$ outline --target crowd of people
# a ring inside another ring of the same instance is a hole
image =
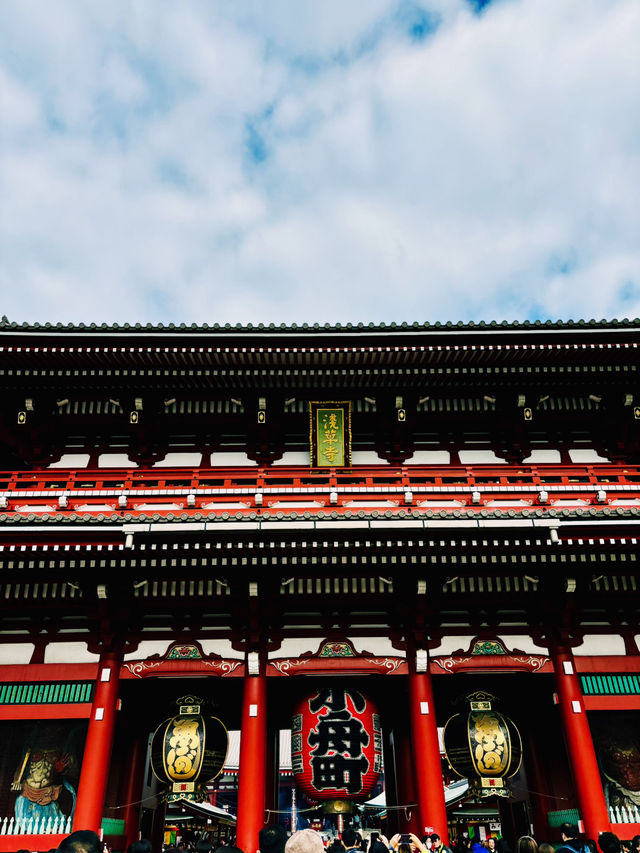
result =
[[[259,849],[250,853],[640,853],[640,834],[629,840],[622,840],[612,832],[602,832],[597,841],[580,836],[577,826],[566,823],[560,827],[561,843],[539,842],[529,834],[518,838],[514,851],[504,837],[489,837],[484,840],[464,834],[456,838],[450,847],[445,846],[437,832],[418,838],[414,833],[397,834],[388,839],[377,831],[365,836],[352,827],[345,828],[340,837],[333,838],[310,829],[303,829],[289,835],[282,824],[272,824],[259,831]],[[67,836],[53,853],[105,853],[104,845],[97,834],[88,830],[78,830]],[[164,846],[162,853],[246,853],[230,843],[214,849],[210,841],[203,839],[192,845]],[[130,845],[126,853],[153,853],[150,841],[142,839]],[[25,850],[17,853],[29,853]]]

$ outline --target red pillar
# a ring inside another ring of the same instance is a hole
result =
[[[421,826],[421,832],[425,832],[426,827],[432,827],[440,836],[444,844],[448,846],[448,829],[446,808],[432,683],[426,650],[409,651],[409,699],[411,730],[413,744],[415,777]],[[420,660],[417,668],[418,656]]]
[[[73,824],[73,830],[86,829],[100,833],[115,725],[117,706],[120,669],[122,658],[122,652],[105,652],[100,656],[95,692],[88,729],[78,790],[78,795]]]
[[[260,660],[258,674],[249,675],[249,655],[245,663],[246,669],[242,713],[239,770],[237,830],[236,845],[246,853],[254,853],[258,848],[258,833],[265,823],[267,728],[267,690],[264,660]]]
[[[398,725],[393,733],[394,759],[398,800],[397,804],[406,807],[395,811],[394,819],[397,825],[397,832],[404,833],[413,833],[420,837],[425,833],[419,806],[415,805],[418,799],[416,793],[415,781],[416,773],[416,757],[413,743],[406,724],[403,730]]]
[[[596,840],[601,832],[610,830],[609,816],[602,787],[600,775],[573,655],[569,648],[559,646],[550,649],[555,675],[555,681],[564,734],[578,800],[579,811],[587,836]]]
[[[139,838],[140,800],[144,778],[146,745],[146,739],[139,735],[133,742],[128,759],[129,773],[124,790],[123,799],[125,806],[122,813],[122,817],[125,822],[125,832],[126,836],[125,849]]]
[[[385,833],[389,839],[395,834],[400,832],[396,807],[400,804],[395,747],[395,738],[391,730],[396,726],[395,719],[398,715],[397,703],[395,702],[393,707],[389,704],[385,707],[384,714],[385,725],[383,727],[383,755],[385,796],[387,805],[386,828]]]

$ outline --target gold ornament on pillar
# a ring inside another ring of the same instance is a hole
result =
[[[506,781],[517,773],[520,767],[522,755],[522,745],[520,735],[515,725],[510,719],[493,708],[495,696],[479,691],[466,697],[470,710],[465,714],[456,714],[447,721],[444,731],[444,741],[446,756],[453,770],[463,778],[468,778],[470,793],[482,797],[495,795],[509,797],[511,792]]]
[[[206,799],[205,784],[217,777],[222,770],[228,749],[228,733],[223,723],[216,717],[201,714],[202,699],[188,695],[178,699],[179,714],[163,721],[153,735],[151,746],[151,763],[154,774],[161,782],[169,783],[168,801],[184,800],[201,801]]]

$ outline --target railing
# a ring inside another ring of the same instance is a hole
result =
[[[214,487],[224,489],[262,485],[286,485],[292,487],[332,485],[383,485],[483,486],[488,485],[537,487],[587,485],[595,486],[617,485],[640,486],[640,466],[617,463],[570,464],[549,463],[541,464],[405,465],[401,466],[379,465],[360,465],[347,468],[312,468],[305,466],[245,466],[204,468],[196,467],[81,469],[50,469],[34,471],[0,471],[0,491],[30,490],[117,489],[153,489]]]
[[[640,810],[636,805],[629,807],[619,806],[609,806],[609,815],[611,823],[626,824],[633,824],[640,823]]]
[[[5,817],[0,825],[0,836],[13,835],[50,835],[67,834],[71,832],[72,820],[71,816],[67,817],[62,816],[54,818],[49,817],[22,819],[17,819],[12,816],[11,818]]]
[[[314,469],[302,467],[118,469],[98,470],[55,470],[20,472],[0,472],[0,511],[24,514],[123,514],[204,514],[245,513],[264,510],[314,513],[327,508],[340,512],[364,509],[456,510],[460,508],[521,511],[529,508],[640,507],[640,466],[607,463],[583,465],[578,464],[433,466],[358,466],[336,469]]]

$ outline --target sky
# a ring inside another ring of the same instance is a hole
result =
[[[17,322],[195,323],[414,322],[639,317],[640,303],[640,2],[635,0],[142,0],[1,0],[0,5],[0,313]]]

